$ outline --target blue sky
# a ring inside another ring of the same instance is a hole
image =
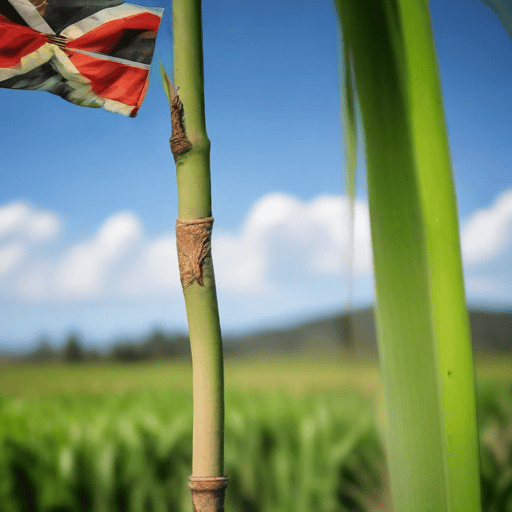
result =
[[[332,1],[280,0],[203,0],[204,60],[207,127],[212,144],[211,160],[214,225],[213,252],[222,328],[225,334],[283,325],[343,310],[347,305],[348,228],[338,86],[338,34]],[[174,163],[169,147],[170,115],[157,66],[153,66],[147,96],[135,120],[101,110],[75,106],[47,92],[0,90],[0,350],[24,349],[46,335],[57,347],[71,330],[79,332],[88,345],[100,346],[119,336],[144,334],[156,327],[185,332],[186,318],[179,280],[174,238],[177,198]],[[508,308],[512,306],[512,162],[511,125],[512,45],[496,14],[479,0],[431,0],[432,19],[439,59],[460,216],[467,293],[470,306]],[[356,225],[355,305],[363,306],[374,301],[364,167],[361,160],[358,183]],[[159,35],[155,63],[159,57],[169,70],[172,64],[170,1],[138,1],[142,5],[167,7]]]

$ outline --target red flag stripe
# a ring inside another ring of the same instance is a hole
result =
[[[100,97],[106,98],[126,104],[139,107],[142,102],[145,87],[140,87],[147,82],[149,70],[126,65],[116,62],[100,59],[80,53],[70,52],[69,57],[74,66],[80,71],[80,74],[90,80],[92,91]]]
[[[150,13],[143,13],[115,20],[105,23],[76,39],[69,41],[66,46],[71,49],[74,48],[99,53],[103,53],[107,54],[114,49],[122,38],[126,31],[131,30],[152,31],[156,33],[159,27],[161,19],[160,17]]]
[[[88,17],[74,24],[67,27],[61,31],[61,35],[74,40],[79,38],[94,30],[102,25],[118,20],[123,20],[141,14],[150,14],[157,17],[160,23],[163,13],[163,9],[157,8],[148,8],[126,3],[115,7],[103,9]]]
[[[11,68],[20,65],[22,58],[32,53],[48,42],[47,37],[39,32],[35,31],[28,27],[24,27],[14,23],[0,15],[0,39],[2,47],[0,53],[0,70],[3,68]]]

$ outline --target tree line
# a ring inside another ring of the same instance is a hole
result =
[[[103,352],[95,348],[86,347],[78,333],[70,333],[60,349],[56,348],[45,338],[41,340],[34,350],[21,357],[22,360],[33,362],[62,362],[73,364],[88,362],[113,361],[122,362],[138,362],[150,360],[180,358],[190,356],[190,351],[188,337],[181,335],[170,335],[160,330],[156,330],[148,336],[140,340],[125,340],[117,342]]]

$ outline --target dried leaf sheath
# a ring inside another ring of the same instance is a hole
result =
[[[171,150],[175,157],[178,155],[183,153],[192,147],[191,143],[188,139],[184,127],[184,114],[183,105],[177,93],[176,94],[171,86],[171,95],[172,99],[171,104],[171,117],[172,135],[170,140]]]
[[[192,147],[191,143],[188,139],[185,131],[184,122],[184,113],[183,104],[181,101],[177,92],[179,88],[175,88],[161,63],[160,62],[161,74],[165,92],[169,102],[171,113],[171,124],[172,134],[170,140],[171,150],[175,158]]]
[[[180,279],[183,287],[186,288],[196,281],[200,286],[204,286],[203,277],[203,265],[207,257],[211,257],[211,234],[214,220],[212,216],[208,218],[187,220],[181,219],[177,219],[176,226],[176,232]]]

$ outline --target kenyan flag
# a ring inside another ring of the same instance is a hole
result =
[[[121,0],[0,0],[0,88],[43,90],[56,94],[77,105],[92,107],[102,107],[107,110],[135,117],[147,90],[150,66],[163,9],[153,9],[126,3]]]

